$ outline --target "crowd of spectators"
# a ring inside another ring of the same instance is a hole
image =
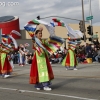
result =
[[[90,44],[86,43],[86,47],[85,45],[81,45],[77,48],[76,49],[75,53],[76,51],[76,54],[77,58],[79,63],[84,63],[85,62],[87,58],[91,58],[92,60],[92,62],[100,62],[100,42],[99,44],[98,40],[95,41],[94,40],[92,44]]]
[[[91,58],[92,60],[92,62],[100,62],[100,42],[99,44],[98,40],[95,41],[94,40],[92,44],[85,43],[87,44],[85,45],[81,45],[77,47],[75,51],[77,59],[79,63],[85,63],[87,58]],[[66,56],[68,49],[69,48],[64,47],[63,49],[62,47],[58,50],[56,50],[58,51],[49,56],[50,62],[50,63],[54,63],[52,64],[57,63],[61,63],[65,56]],[[21,47],[22,52],[23,50],[24,64],[31,64],[32,62],[33,57],[33,53],[29,52],[28,47],[22,46],[25,48],[22,49]],[[18,49],[17,51],[13,52],[12,56],[11,54],[12,58],[14,64],[19,64],[19,50]]]
[[[20,66],[20,55],[22,55],[21,58],[22,56],[23,65],[27,64],[31,64],[32,62],[33,57],[33,53],[32,53],[28,50],[28,46],[27,46],[24,44],[20,44],[18,50],[16,50],[10,54],[10,55],[11,60],[12,58],[13,64],[19,64]]]
[[[91,43],[89,44],[90,43],[86,43],[86,45],[79,45],[76,49],[75,51],[78,62],[79,63],[87,63],[87,59],[90,58],[91,58],[92,62],[95,63],[93,62],[98,62],[99,64],[100,60],[100,44],[98,40],[99,39],[95,40]],[[59,49],[57,52],[50,56],[50,62],[53,63],[61,63],[65,56],[66,56],[68,49],[67,50],[64,46],[64,49]]]

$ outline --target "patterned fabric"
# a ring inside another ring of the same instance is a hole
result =
[[[31,37],[35,36],[34,35],[34,33],[36,29],[36,25],[30,24],[26,24],[28,25],[24,25],[26,26],[24,27],[27,32],[28,32]]]
[[[16,35],[20,36],[20,33],[14,30],[12,30],[9,35],[6,35],[1,33],[1,37],[2,41],[0,44],[0,74],[2,75],[6,75],[11,73],[12,72],[12,68],[10,63],[9,62],[7,55],[9,53],[13,51],[15,51],[13,50],[18,48],[16,40],[12,37],[12,34],[16,34]],[[10,42],[8,41],[11,40]]]
[[[14,51],[6,45],[2,44],[0,44],[0,53],[4,53],[8,54],[9,52]]]
[[[1,53],[1,59],[0,57],[1,61],[1,66],[3,70],[3,68],[6,56],[6,53]]]
[[[45,82],[49,81],[48,72],[46,61],[45,54],[46,53],[42,53],[41,57],[40,55],[39,57],[37,51],[36,53],[37,63],[38,71],[39,75],[38,73],[39,78],[39,82]]]
[[[37,47],[35,48],[39,54],[40,56],[43,51],[48,52],[51,54],[52,54],[57,51],[60,47],[65,41],[65,40],[59,37],[55,36],[54,31],[54,27],[49,23],[45,22],[41,20],[35,20],[37,19],[30,21],[26,24],[24,28],[25,28],[25,30],[29,33],[32,38],[32,40],[36,43]],[[36,30],[37,25],[40,25],[38,24],[43,24],[47,29],[49,31],[50,35],[49,39],[47,39],[47,42],[49,43],[42,44],[40,40],[34,35],[34,31]],[[41,46],[42,49],[40,49]],[[63,23],[62,24],[63,26]]]
[[[41,23],[37,20],[35,19],[30,21],[29,20],[28,24],[34,24],[39,25]]]
[[[35,84],[43,82],[46,82],[52,80],[54,77],[51,65],[50,64],[47,53],[43,51],[43,53],[42,51],[40,55],[40,51],[39,53],[37,49],[36,50],[37,46],[36,45],[32,46],[35,48],[34,58],[33,59],[30,72],[30,84]],[[45,42],[43,39],[42,44],[45,44]],[[38,48],[40,49],[39,46]]]
[[[52,54],[58,50],[61,46],[65,40],[61,38],[56,36],[53,36],[51,37],[47,40],[45,42],[47,41],[48,42],[44,44],[46,45],[43,45],[50,54]]]
[[[52,22],[49,23],[54,27],[57,26],[63,26],[64,27],[65,26],[64,22],[59,19],[54,18],[53,17]]]
[[[62,63],[63,66],[73,67],[78,65],[75,53],[73,50],[69,49],[67,54]]]
[[[6,54],[7,53],[0,53],[0,60],[1,58],[0,63],[0,74],[10,74],[12,72],[12,68],[8,60],[8,58]]]

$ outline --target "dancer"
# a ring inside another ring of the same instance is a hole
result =
[[[8,59],[7,54],[12,51],[12,49],[8,47],[6,47],[8,46],[2,43],[0,45],[0,73],[3,78],[6,78],[10,76],[12,71],[12,67]]]
[[[75,68],[72,70],[77,70],[76,65],[77,67],[78,63],[75,53],[75,49],[77,45],[77,42],[75,42],[69,41],[68,44],[68,51],[66,55],[66,56],[62,62],[62,65],[66,67],[66,71],[67,70],[71,67]]]
[[[49,57],[48,57],[49,55],[47,54],[52,54],[57,51],[60,47],[65,41],[65,40],[59,37],[55,36],[54,31],[54,27],[49,23],[43,21],[37,20],[36,19],[31,21],[30,21],[26,24],[24,28],[25,28],[25,29],[29,34],[32,38],[33,42],[33,49],[35,50],[33,59],[30,72],[30,84],[35,84],[35,88],[38,90],[42,89],[48,91],[53,90],[50,88],[51,82],[51,80],[55,78],[54,77],[51,65],[49,61]],[[43,40],[42,38],[42,34],[43,28],[39,28],[39,30],[36,30],[37,26],[38,25],[40,24],[43,24],[47,29],[49,31],[50,35],[49,39]]]
[[[18,47],[15,39],[10,35],[8,35],[2,34],[1,37],[2,35],[2,40],[0,44],[0,75],[4,78],[6,78],[10,76],[12,72],[12,67],[8,59],[8,56],[7,55],[14,51],[16,48],[17,50],[17,46]],[[10,38],[10,43],[8,43],[8,41]],[[5,37],[6,39],[6,41],[2,41],[4,40]],[[16,31],[15,30],[15,32],[16,32]],[[19,34],[19,33],[18,32],[18,34]]]
[[[52,89],[48,86],[51,84],[51,80],[55,78],[54,77],[51,65],[49,61],[47,52],[46,52],[41,48],[37,46],[36,45],[35,41],[33,44],[33,49],[35,49],[34,57],[32,62],[30,74],[30,82],[31,84],[35,84],[35,88],[38,90],[42,89],[46,90],[50,90]],[[38,29],[35,33],[36,37],[40,40],[42,44],[45,44],[45,41],[40,39],[42,38],[42,32],[39,30]],[[41,51],[40,53],[38,50],[39,48]]]
[[[19,49],[18,53],[19,51],[19,66],[24,66],[25,64],[25,49],[23,45],[21,44],[20,43]]]

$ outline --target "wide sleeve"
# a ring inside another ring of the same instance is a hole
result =
[[[49,37],[48,39],[44,40],[43,44],[44,42],[44,46],[49,53],[52,54],[56,52],[61,46],[63,44],[63,40],[62,42],[61,38],[55,37]]]
[[[36,44],[35,40],[33,43],[33,45],[32,49],[36,52],[37,52],[39,56],[43,56],[41,55],[44,54],[44,50]]]

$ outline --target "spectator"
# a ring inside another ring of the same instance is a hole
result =
[[[91,52],[91,45],[87,43],[86,44],[85,50],[86,54]]]
[[[18,52],[14,52],[13,57],[13,62],[14,64],[18,64]]]
[[[95,58],[96,62],[100,62],[99,57],[100,59],[100,48],[97,53],[97,56]]]
[[[93,55],[92,60],[93,62],[97,60],[94,58],[98,55],[97,50],[97,48],[94,48],[93,51]]]

